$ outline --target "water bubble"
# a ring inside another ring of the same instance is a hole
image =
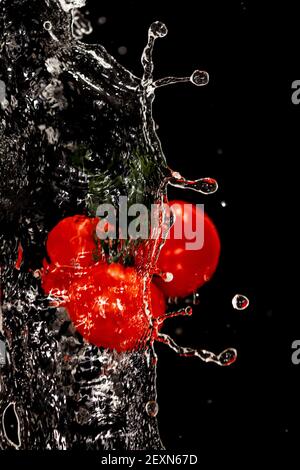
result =
[[[194,85],[199,86],[203,86],[209,83],[209,75],[206,71],[196,70],[191,74],[190,80]]]
[[[187,306],[184,310],[186,315],[191,316],[193,312],[193,310],[191,306]]]
[[[153,400],[149,401],[148,401],[145,408],[146,408],[146,413],[151,417],[156,417],[158,413],[159,408],[157,402]]]
[[[44,29],[48,31],[52,30],[52,23],[49,21],[45,21],[43,24]]]
[[[235,362],[237,358],[237,353],[235,349],[233,348],[229,348],[225,350],[218,356],[218,364],[222,366],[228,366]]]
[[[168,30],[166,26],[163,22],[157,21],[153,23],[152,23],[149,29],[149,33],[153,36],[157,38],[159,37],[161,38],[166,36],[168,32]]]
[[[237,294],[233,297],[232,301],[232,304],[235,309],[238,310],[245,310],[249,305],[249,299],[245,296],[241,294]]]
[[[172,281],[174,276],[173,277],[173,273],[169,272],[165,272],[167,273],[163,273],[162,276],[161,276],[165,283],[166,281],[167,283]]]
[[[224,206],[224,209],[227,205],[226,201],[221,201],[221,203],[220,203],[223,208]]]
[[[75,38],[80,40],[82,39],[84,35],[88,35],[92,33],[93,29],[91,22],[78,10],[73,10],[72,15],[73,20],[72,21],[72,33]]]

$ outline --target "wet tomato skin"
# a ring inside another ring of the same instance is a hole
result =
[[[154,281],[164,293],[166,297],[184,297],[194,292],[209,280],[210,280],[217,267],[219,259],[221,246],[219,236],[216,228],[211,219],[204,212],[204,242],[202,248],[194,250],[187,250],[186,243],[192,242],[184,236],[184,229],[182,239],[175,239],[175,230],[174,226],[171,227],[169,236],[161,250],[158,262],[158,268],[163,272],[170,272],[174,275],[172,281],[166,282],[157,277]],[[192,217],[194,224],[196,219],[196,212],[202,210],[193,204],[191,212],[187,211],[185,207],[186,202],[179,200],[169,201],[171,209],[173,207],[176,219],[176,223],[183,223],[183,218]]]
[[[86,267],[92,265],[95,261],[99,247],[96,235],[96,227],[100,218],[90,218],[83,215],[75,215],[61,220],[50,232],[46,242],[46,249],[52,263],[58,266],[71,266],[78,265],[82,267]]]
[[[144,345],[150,331],[151,319],[163,316],[166,310],[166,304],[164,296],[158,287],[150,283],[145,293],[143,278],[134,267],[125,267],[119,263],[113,263],[109,264],[104,261],[95,261],[94,253],[99,249],[94,235],[99,218],[90,219],[84,216],[74,216],[61,220],[48,235],[46,247],[51,263],[44,260],[43,264],[41,285],[53,305],[65,307],[78,332],[89,342],[97,346],[122,351],[137,349]],[[148,314],[145,312],[148,305]]]
[[[143,292],[143,283],[134,268],[124,268],[121,264],[114,263],[110,265],[97,264],[93,267],[88,274],[70,286],[69,293],[69,298],[66,308],[78,332],[89,342],[95,345],[119,351],[133,350],[143,346],[143,342],[149,332],[150,322],[145,311],[144,299],[148,300],[151,318],[161,316],[165,313],[166,306],[163,295],[156,286],[151,286],[148,298]]]

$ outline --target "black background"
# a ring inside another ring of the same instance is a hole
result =
[[[278,325],[272,307],[273,256],[280,251],[273,248],[273,232],[270,219],[277,202],[270,194],[273,169],[279,152],[277,127],[282,97],[289,102],[290,84],[286,81],[280,98],[280,81],[283,77],[278,31],[272,21],[272,8],[266,15],[251,2],[218,0],[174,2],[169,0],[146,2],[136,0],[100,2],[89,0],[87,9],[95,31],[87,41],[99,42],[127,68],[141,77],[140,57],[146,41],[148,28],[152,21],[160,20],[166,23],[170,34],[157,42],[155,49],[155,78],[171,75],[188,75],[197,68],[209,71],[211,81],[207,87],[197,88],[187,84],[164,88],[158,91],[154,107],[154,117],[159,127],[158,132],[169,166],[191,179],[207,176],[217,178],[220,188],[216,194],[205,197],[194,192],[171,188],[168,197],[206,204],[205,209],[214,221],[220,233],[222,248],[220,263],[213,280],[200,290],[200,304],[196,307],[192,318],[171,319],[165,330],[181,344],[219,351],[230,346],[238,348],[238,361],[230,367],[222,368],[192,359],[177,357],[174,352],[159,344],[156,348],[159,356],[158,375],[159,425],[165,447],[175,449],[201,448],[202,439],[231,444],[239,437],[289,433],[297,429],[297,395],[294,385],[297,369],[291,362],[291,343],[297,336],[297,330],[289,332],[283,317]],[[250,298],[250,306],[244,312],[232,309],[231,298],[241,292]],[[119,54],[118,49],[126,46],[126,55]],[[99,25],[98,17],[106,17],[106,22]],[[223,208],[220,201],[225,201],[227,205]]]

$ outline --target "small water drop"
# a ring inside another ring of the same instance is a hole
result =
[[[184,310],[186,315],[191,316],[193,312],[193,310],[191,306],[187,306]]]
[[[209,75],[206,71],[196,70],[192,73],[192,74],[190,78],[191,83],[192,83],[197,86],[203,86],[209,83]]]
[[[43,24],[44,29],[47,31],[51,31],[52,29],[52,23],[49,21],[45,21]]]
[[[125,46],[120,46],[118,49],[119,56],[120,55],[126,55],[127,53],[127,47]]]
[[[227,205],[226,201],[221,201],[221,203],[220,203],[223,208],[224,206],[224,209]]]
[[[196,180],[195,181],[191,180],[187,180],[183,177],[177,172],[172,172],[172,176],[169,180],[169,184],[176,187],[180,187],[186,189],[190,189],[201,193],[206,195],[215,193],[218,189],[218,184],[216,180],[212,178],[207,177]]]
[[[219,365],[224,366],[228,366],[232,364],[236,361],[237,357],[237,353],[235,349],[231,348],[229,348],[225,350],[218,356],[219,364]]]
[[[163,22],[157,21],[153,23],[152,23],[149,29],[149,34],[156,38],[160,37],[161,38],[166,36],[168,32],[168,30],[166,26]]]
[[[162,276],[161,276],[165,283],[166,281],[167,283],[172,281],[174,276],[173,275],[171,272],[165,272],[167,273],[163,273]]]
[[[235,309],[238,310],[245,310],[249,305],[249,299],[245,296],[241,294],[237,294],[233,297],[232,301],[232,304]]]
[[[218,184],[216,180],[212,178],[203,178],[195,181],[194,189],[198,188],[199,191],[206,194],[211,194],[217,191],[218,187]]]
[[[107,22],[107,18],[105,16],[101,16],[100,18],[99,16],[98,23],[98,24],[103,25]]]
[[[153,400],[149,401],[148,401],[145,408],[146,408],[146,413],[151,417],[156,417],[158,413],[159,408],[157,402]]]

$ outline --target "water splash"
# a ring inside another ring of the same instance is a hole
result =
[[[198,180],[193,181],[191,180],[187,180],[183,177],[177,172],[172,172],[172,176],[169,180],[169,182],[172,186],[186,189],[190,189],[194,191],[199,192],[205,195],[215,193],[218,189],[218,184],[216,180],[212,178],[202,178]]]
[[[228,366],[232,364],[236,361],[237,357],[237,353],[236,349],[232,348],[228,348],[224,350],[220,353],[216,354],[210,351],[203,349],[195,349],[188,347],[179,346],[170,336],[159,332],[159,328],[167,319],[179,316],[181,315],[186,316],[191,316],[193,312],[193,308],[189,306],[173,312],[168,312],[164,315],[156,320],[155,324],[156,330],[156,340],[168,346],[172,349],[179,355],[185,357],[196,357],[205,362],[212,362],[220,366]]]
[[[167,345],[177,353],[181,356],[188,357],[196,357],[200,359],[204,362],[212,362],[220,366],[228,366],[235,362],[237,357],[237,353],[236,349],[232,348],[227,348],[217,355],[208,350],[202,349],[194,349],[192,348],[179,346],[171,337],[165,334],[160,333],[157,340]]]
[[[168,34],[166,26],[157,21],[149,28],[147,44],[142,55],[143,77],[138,78],[118,64],[101,45],[86,45],[77,39],[91,31],[88,22],[84,22],[77,9],[85,4],[85,0],[5,0],[0,4],[1,24],[0,93],[1,111],[0,130],[1,134],[0,153],[2,174],[0,182],[1,232],[1,304],[6,356],[6,367],[0,378],[2,429],[0,433],[0,447],[4,449],[15,447],[22,449],[162,449],[157,426],[156,357],[153,347],[154,338],[166,344],[183,356],[192,356],[221,365],[228,365],[235,357],[235,350],[229,349],[219,354],[179,346],[169,337],[160,333],[159,327],[165,319],[180,314],[191,315],[191,309],[170,313],[156,321],[150,320],[151,333],[148,350],[123,353],[101,349],[85,342],[75,330],[64,308],[55,308],[41,289],[41,270],[46,256],[45,241],[50,230],[63,218],[77,213],[94,216],[99,203],[110,202],[117,207],[120,195],[127,195],[129,203],[165,204],[168,184],[194,190],[204,194],[213,194],[217,189],[216,181],[208,177],[191,182],[168,168],[151,112],[156,88],[185,81],[200,87],[208,82],[208,73],[197,70],[189,76],[180,78],[168,77],[153,81],[153,65],[152,54],[155,40]],[[156,240],[147,242],[142,248],[142,262],[136,267],[144,281],[145,313],[149,312],[147,291],[165,235],[161,232]],[[106,255],[111,261],[121,253],[129,263],[136,251],[134,241],[124,245],[118,242],[105,244]],[[16,8],[24,9],[21,23],[13,14]],[[9,422],[14,422],[15,438],[9,435]],[[22,262],[19,257],[20,245],[22,249]]]

